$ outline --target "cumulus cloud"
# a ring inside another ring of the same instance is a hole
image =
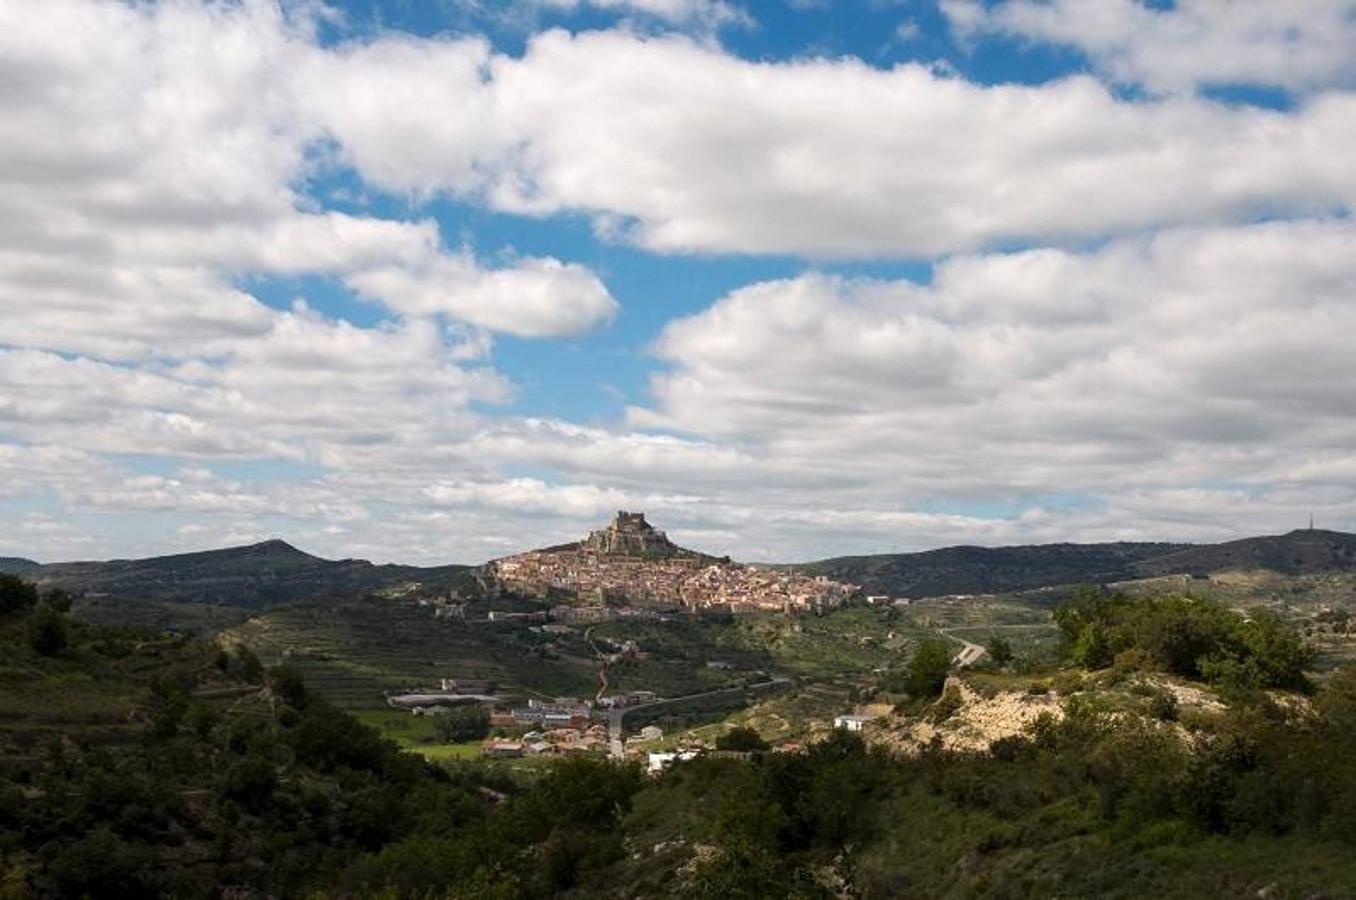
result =
[[[903,497],[1023,498],[1065,491],[1184,488],[1207,480],[1273,484],[1290,479],[1301,464],[1347,465],[1356,437],[1356,413],[1344,388],[1356,375],[1345,336],[1356,323],[1356,231],[1348,219],[1185,230],[1111,243],[1087,254],[1048,249],[955,258],[938,266],[931,284],[810,275],[741,288],[702,313],[669,324],[655,348],[671,368],[653,379],[654,407],[632,409],[632,424],[763,445],[763,457],[798,461],[813,491],[814,473],[839,468],[864,475],[872,492],[889,483]]]
[[[741,7],[723,0],[530,0],[543,8],[570,11],[585,8],[647,16],[678,26],[693,26],[711,30],[733,25],[752,25],[752,19]]]
[[[453,193],[511,212],[542,216],[578,210],[593,216],[599,232],[663,252],[794,253],[823,257],[927,256],[1017,241],[1062,242],[1177,223],[1247,219],[1261,214],[1329,213],[1351,208],[1356,185],[1341,149],[1356,139],[1356,94],[1320,93],[1294,112],[1236,108],[1190,97],[1147,102],[1121,99],[1092,77],[1074,77],[1042,85],[977,85],[913,64],[882,71],[852,58],[751,62],[679,35],[649,37],[618,31],[571,34],[553,31],[534,37],[521,58],[495,54],[476,41],[376,40],[324,61],[357,83],[396,81],[389,91],[408,102],[364,101],[329,104],[320,120],[349,160],[373,183],[395,191]],[[421,115],[426,108],[456,109],[452,122]]]
[[[1339,75],[1266,75],[1310,94],[1290,112],[1231,107],[1175,91],[1215,76],[1134,75],[1174,95],[1131,102],[1089,76],[1036,85],[981,86],[914,65],[882,70],[851,59],[748,62],[708,41],[623,30],[536,35],[519,56],[500,53],[479,37],[374,34],[327,45],[272,3],[0,2],[0,504],[0,545],[18,551],[30,537],[53,556],[94,546],[109,554],[192,547],[281,533],[318,552],[426,562],[469,561],[574,537],[618,506],[644,506],[675,535],[710,551],[772,560],[963,541],[1222,537],[1238,522],[1278,528],[1315,506],[1327,523],[1354,525],[1356,418],[1349,396],[1356,248],[1349,214],[1356,185],[1344,152],[1356,136],[1356,98]],[[439,196],[530,217],[584,212],[602,235],[661,252],[796,253],[811,257],[941,256],[928,284],[808,274],[744,286],[661,331],[652,399],[619,424],[519,417],[489,408],[512,401],[515,387],[490,362],[495,333],[536,338],[581,334],[620,313],[599,275],[566,259],[450,248],[424,202]],[[255,278],[321,278],[378,309],[364,324],[250,295]],[[406,200],[408,216],[325,208],[326,178],[341,168],[387,212]],[[736,6],[675,0],[624,5],[676,23]],[[999,254],[1008,242],[1058,245]]]
[[[1180,0],[1166,8],[1138,0],[1006,0],[992,5],[973,0],[942,0],[941,9],[963,40],[982,35],[1019,38],[1073,47],[1085,53],[1098,70],[1118,82],[1142,85],[1159,92],[1190,92],[1200,87],[1240,85],[1274,87],[1299,92],[1356,84],[1356,3],[1351,0],[1289,0],[1277,3],[1261,3],[1244,0]]]
[[[520,260],[505,267],[484,267],[468,251],[447,252],[434,220],[407,221],[316,210],[305,190],[307,180],[327,165],[325,102],[355,103],[383,86],[380,59],[367,58],[360,69],[369,80],[361,91],[337,76],[332,84],[309,80],[345,66],[343,53],[328,54],[271,3],[132,5],[55,0],[40,7],[0,2],[0,79],[6,84],[0,140],[0,300],[12,312],[0,324],[0,342],[123,359],[160,354],[216,353],[227,343],[267,331],[269,312],[233,283],[243,275],[319,275],[362,281],[362,295],[402,315],[444,316],[505,333],[536,336],[575,334],[608,321],[616,306],[600,279],[581,267],[549,258]],[[417,110],[427,124],[451,107],[446,94]],[[402,76],[416,93],[435,77],[412,69]],[[459,57],[475,74],[475,53],[458,45]],[[454,144],[465,132],[440,137]]]
[[[527,258],[508,268],[484,271],[468,256],[454,257],[442,256],[418,268],[388,267],[357,272],[346,278],[347,283],[361,294],[375,298],[401,313],[413,315],[440,313],[500,332],[526,337],[542,337],[583,332],[611,319],[619,307],[605,286],[588,268],[550,258]]]

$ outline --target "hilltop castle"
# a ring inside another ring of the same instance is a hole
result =
[[[648,558],[668,558],[682,554],[681,549],[669,541],[665,533],[652,527],[646,520],[643,512],[618,511],[610,524],[605,528],[592,531],[579,547],[581,551],[613,556],[628,556]]]

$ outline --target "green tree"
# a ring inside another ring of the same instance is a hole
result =
[[[38,603],[38,595],[35,587],[16,576],[7,574],[0,574],[0,614],[6,614],[23,611],[31,608]]]
[[[232,668],[234,674],[242,680],[254,684],[259,684],[264,680],[265,670],[257,655],[248,647],[243,644],[238,644],[235,648]]]
[[[301,710],[307,706],[308,696],[303,677],[296,667],[289,665],[281,665],[269,670],[269,685],[274,695],[295,709]]]
[[[474,740],[482,739],[488,735],[490,728],[489,714],[485,707],[477,705],[469,705],[452,708],[435,716],[434,729],[439,739],[447,743],[461,743]]]
[[[1005,665],[1013,659],[1013,652],[1010,643],[1003,637],[995,634],[990,639],[986,649],[991,660],[998,665]]]
[[[906,693],[915,698],[926,699],[941,695],[951,664],[951,652],[948,644],[943,640],[929,639],[921,642],[909,662],[905,683]]]
[[[149,705],[151,735],[156,738],[170,738],[177,734],[179,727],[190,707],[191,702],[187,689],[180,683],[170,678],[156,677],[150,684],[151,693]]]
[[[60,611],[43,602],[30,615],[26,624],[26,632],[29,645],[38,653],[45,656],[53,656],[59,654],[66,648],[68,641],[66,622]]]
[[[45,593],[43,597],[43,601],[54,608],[63,613],[68,613],[72,607],[73,599],[65,590],[58,588],[54,588]]]
[[[768,746],[755,729],[747,726],[740,726],[734,728],[716,739],[716,749],[725,751],[752,752],[767,750]]]

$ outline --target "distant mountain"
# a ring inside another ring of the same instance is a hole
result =
[[[1136,564],[1135,571],[1142,577],[1176,574],[1202,574],[1230,570],[1263,569],[1291,575],[1313,574],[1319,572],[1356,570],[1356,535],[1326,530],[1297,530],[1283,535],[1255,537],[1211,545],[1192,546],[1171,553],[1142,560]]]
[[[326,596],[359,594],[408,581],[448,584],[469,577],[470,566],[449,566],[434,568],[378,564],[354,559],[331,561],[307,554],[279,539],[248,546],[143,559],[47,564],[25,569],[21,574],[45,588],[56,587],[87,596],[236,606],[252,608]]]
[[[863,585],[865,593],[909,597],[1006,592],[1061,584],[1096,583],[1134,578],[1134,565],[1143,560],[1186,549],[1190,545],[1163,543],[1121,543],[1097,544],[1057,544],[993,548],[962,546],[912,553],[841,557],[808,564],[805,568],[814,573]]]
[[[914,553],[843,557],[806,564],[806,570],[863,585],[865,592],[911,597],[977,593],[995,593],[1083,583],[1104,583],[1175,574],[1201,575],[1230,570],[1263,569],[1289,574],[1356,570],[1356,535],[1320,530],[1298,530],[1285,535],[1257,537],[1210,545],[1150,543],[1056,544],[991,548],[964,546]]]
[[[23,574],[40,567],[40,564],[32,560],[15,557],[0,557],[0,574],[10,574],[14,575]]]

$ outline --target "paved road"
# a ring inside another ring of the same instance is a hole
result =
[[[967,667],[977,662],[987,654],[987,650],[982,646],[953,635],[947,630],[939,630],[942,635],[961,644],[963,648],[952,657],[952,664],[962,668]]]

